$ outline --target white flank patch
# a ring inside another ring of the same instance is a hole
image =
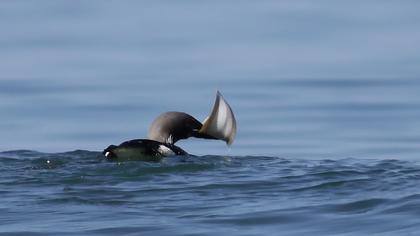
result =
[[[159,145],[158,151],[164,155],[166,156],[175,155],[175,154],[172,150],[167,147],[163,145]]]

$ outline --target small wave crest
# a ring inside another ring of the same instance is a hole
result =
[[[391,231],[402,233],[401,228],[412,228],[419,230],[414,221],[420,213],[420,192],[417,187],[420,180],[420,166],[418,162],[394,160],[376,160],[352,159],[330,160],[309,160],[259,156],[179,156],[163,158],[158,162],[132,161],[108,161],[98,152],[80,150],[60,153],[44,153],[27,150],[0,152],[0,186],[5,212],[13,212],[19,209],[29,217],[42,214],[47,206],[50,211],[64,212],[70,217],[88,209],[102,219],[109,217],[108,210],[125,209],[124,211],[116,211],[113,217],[124,220],[127,211],[137,218],[146,215],[164,217],[175,221],[179,224],[190,223],[215,227],[259,227],[272,228],[274,233],[280,228],[297,235],[308,233],[303,229],[316,228],[318,234],[336,234],[357,233],[360,225],[364,230],[360,233],[379,233]],[[21,215],[9,213],[9,218],[21,219]]]

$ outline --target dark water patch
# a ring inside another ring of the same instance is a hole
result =
[[[364,199],[366,200],[361,200],[353,202],[342,204],[335,205],[327,208],[330,208],[330,213],[333,212],[339,214],[361,214],[366,213],[378,208],[381,208],[381,206],[386,204],[391,201],[385,199]]]
[[[350,189],[353,187],[367,183],[366,179],[354,179],[350,180],[332,181],[330,181],[321,183],[313,185],[295,189],[289,190],[290,191],[296,192],[301,191],[312,191],[316,192],[323,191],[327,191],[332,190],[337,191],[341,189]]]
[[[298,214],[295,211],[293,215],[291,212],[275,210],[265,211],[260,212],[258,211],[250,213],[242,214],[233,214],[228,216],[228,217],[220,215],[221,216],[207,216],[208,219],[202,221],[206,223],[217,224],[231,224],[239,226],[260,226],[278,224],[288,224],[299,223],[310,220],[311,216],[306,215],[302,214]],[[217,219],[210,219],[215,218]]]
[[[29,231],[29,230],[27,231],[9,232],[1,232],[0,235],[9,236],[27,236],[25,235],[32,236],[37,236],[58,235],[56,234],[65,235],[70,235],[62,232],[47,232],[49,233],[41,232],[37,232]]]
[[[92,230],[86,232],[84,232],[88,234],[109,235],[117,234],[132,235],[136,235],[140,233],[141,232],[142,234],[147,233],[155,233],[153,232],[164,233],[160,230],[163,229],[159,226],[158,225],[154,226],[135,226],[109,227],[100,229]]]

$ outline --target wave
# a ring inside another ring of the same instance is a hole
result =
[[[126,210],[140,218],[144,216],[166,217],[181,224],[206,225],[211,228],[252,227],[263,227],[273,234],[280,229],[285,230],[290,235],[311,234],[345,234],[349,233],[370,234],[389,232],[396,234],[406,234],[420,231],[417,220],[420,213],[420,192],[417,187],[420,180],[420,166],[418,162],[411,161],[360,159],[351,158],[335,160],[311,160],[261,156],[181,156],[164,158],[158,162],[129,161],[123,162],[107,161],[100,152],[80,150],[58,153],[45,153],[28,150],[0,152],[0,183],[4,212],[12,212],[19,208],[31,218],[48,208],[53,211],[69,213],[68,220],[77,222],[78,218],[72,218],[73,208],[79,211],[90,209],[103,217],[108,217],[103,209],[116,210],[115,217],[124,219]],[[9,213],[9,217],[19,219],[20,216]],[[97,232],[93,229],[85,232]],[[115,209],[126,209],[121,211]]]

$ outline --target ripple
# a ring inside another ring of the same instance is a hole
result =
[[[348,203],[334,205],[329,207],[331,212],[342,214],[359,214],[368,212],[374,210],[378,208],[381,208],[390,201],[387,199],[381,199],[377,198],[379,199],[368,199],[360,200]]]
[[[58,223],[65,226],[76,223],[86,228],[64,230],[86,234],[108,234],[141,230],[151,233],[169,232],[173,229],[183,232],[177,225],[192,225],[197,232],[205,234],[215,228],[229,231],[245,227],[256,229],[263,227],[270,232],[283,231],[298,235],[310,232],[317,234],[344,234],[352,232],[369,233],[393,232],[404,233],[407,227],[411,233],[420,229],[414,224],[419,215],[420,201],[418,186],[420,178],[420,166],[418,162],[393,160],[357,159],[317,160],[293,159],[265,156],[199,156],[167,157],[158,162],[131,161],[123,162],[106,161],[98,152],[80,150],[60,153],[44,153],[27,150],[19,150],[0,153],[0,183],[2,198],[0,208],[6,212],[7,222],[31,222],[33,228],[43,224],[52,225]],[[173,222],[174,226],[159,228],[153,219],[162,224]],[[89,226],[82,219],[99,219]],[[103,225],[107,219],[114,219],[110,225]],[[131,224],[142,222],[138,227]]]

